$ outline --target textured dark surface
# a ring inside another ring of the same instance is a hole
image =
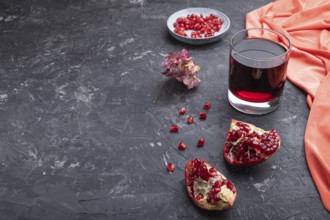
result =
[[[309,111],[305,101],[305,94],[287,82],[283,102],[277,111],[264,116],[251,116],[240,113],[231,108],[227,101],[228,43],[230,35],[244,27],[246,13],[269,2],[265,0],[237,1],[149,0],[53,0],[34,1],[0,0],[0,219],[214,219],[329,219],[330,215],[323,207],[305,162],[303,138]],[[267,129],[276,128],[282,137],[282,147],[276,155],[261,165],[246,169],[233,169],[227,166],[223,158],[223,143],[231,118],[247,121]],[[206,212],[196,207],[188,198],[185,191],[183,169],[187,160],[196,157],[207,160],[236,184],[238,194],[234,207],[223,212]],[[214,8],[226,13],[233,23],[229,32],[220,42],[204,46],[187,46],[172,39],[166,31],[166,18],[175,11],[193,6]],[[176,52],[186,47],[202,69],[200,73],[201,85],[195,90],[187,91],[181,86],[172,82],[166,84],[157,101],[153,103],[154,98],[167,79],[159,73],[163,70],[159,67],[169,51]],[[178,110],[184,105],[190,114],[197,115],[205,101],[210,101],[213,105],[205,122],[197,119],[194,125],[186,125],[184,117],[178,117]],[[174,121],[182,128],[178,134],[172,134],[167,130]],[[178,168],[172,175],[167,172],[165,166],[167,162],[174,162]],[[177,151],[177,143],[183,139],[189,147],[183,152]],[[206,140],[205,148],[196,148],[196,140],[203,136]]]

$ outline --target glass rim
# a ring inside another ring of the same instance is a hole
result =
[[[247,59],[251,59],[253,60],[257,59],[263,61],[267,61],[271,60],[285,56],[291,51],[292,45],[292,44],[289,38],[284,34],[278,31],[266,28],[247,28],[249,29],[244,29],[237,32],[231,37],[230,42],[231,49],[240,54],[238,55]],[[247,32],[252,31],[255,30],[260,30],[270,32],[274,34],[280,35],[285,38],[288,42],[288,46],[289,45],[285,52],[280,55],[274,56],[270,58],[255,58],[243,55],[238,51],[235,48],[233,44],[233,41],[236,36],[243,32]]]

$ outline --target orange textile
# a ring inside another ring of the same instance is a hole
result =
[[[267,28],[279,31],[286,34],[290,39],[293,45],[287,71],[289,80],[307,93],[307,102],[310,108],[310,113],[306,127],[304,140],[305,144],[305,153],[308,166],[311,174],[320,194],[323,203],[326,209],[330,212],[330,0],[277,0],[251,12],[246,15],[246,28],[258,27]]]

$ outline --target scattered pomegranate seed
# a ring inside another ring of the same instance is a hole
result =
[[[179,115],[184,115],[186,112],[186,107],[185,109],[184,107],[180,109]]]
[[[189,116],[187,120],[188,125],[189,124],[192,124],[194,121],[192,116]]]
[[[205,120],[207,117],[206,113],[204,112],[200,112],[199,116],[201,117],[199,118]]]
[[[198,147],[203,147],[205,144],[205,139],[202,138],[198,140]]]
[[[174,172],[175,168],[175,165],[172,163],[168,163],[167,166],[167,170],[170,172]]]
[[[205,103],[203,108],[206,110],[212,109],[211,108],[211,103],[209,102],[207,102]]]
[[[171,129],[170,127],[170,132],[174,133],[178,132],[178,126],[176,124],[172,124]]]
[[[181,141],[178,146],[178,149],[183,151],[184,150],[186,149],[186,146],[183,141]]]

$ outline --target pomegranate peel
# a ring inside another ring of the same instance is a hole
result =
[[[273,155],[280,147],[280,136],[274,129],[267,131],[252,124],[235,120],[236,119],[232,119],[225,143],[224,150],[224,156],[228,163],[238,166],[249,166],[258,164],[263,162]]]
[[[226,179],[226,177],[220,173],[217,169],[213,167],[207,162],[196,158],[196,159],[188,161],[185,168],[185,176],[186,186],[187,192],[189,196],[196,205],[203,209],[210,210],[222,210],[233,206],[237,193],[236,188],[233,183]]]

